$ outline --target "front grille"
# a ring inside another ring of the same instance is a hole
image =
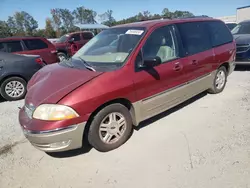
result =
[[[237,44],[237,53],[243,53],[249,50],[250,48],[250,44]]]

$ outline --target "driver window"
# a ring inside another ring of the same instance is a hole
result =
[[[161,58],[162,63],[166,62],[170,60],[175,59],[178,57],[177,50],[177,44],[170,26],[166,26],[157,29],[150,35],[143,47],[143,57],[144,59],[157,56]]]

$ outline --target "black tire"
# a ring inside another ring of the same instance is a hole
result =
[[[68,58],[66,54],[62,52],[59,52],[57,55],[61,63],[61,61],[64,61],[62,59],[66,60]]]
[[[126,107],[121,104],[112,104],[108,106],[107,106],[98,112],[94,118],[90,125],[88,136],[88,140],[91,145],[97,150],[103,152],[107,152],[115,149],[119,147],[125,143],[129,138],[131,135],[133,127],[132,123],[132,119],[129,111]],[[99,134],[99,130],[101,123],[106,116],[114,112],[116,112],[122,114],[126,122],[126,128],[119,140],[118,140],[114,143],[110,143],[108,144],[102,141],[101,137]]]
[[[213,82],[212,88],[211,88],[207,91],[211,94],[216,94],[221,93],[224,89],[226,85],[227,81],[227,76],[228,74],[226,68],[223,66],[222,66],[218,68],[215,75]],[[223,71],[225,75],[225,81],[223,87],[218,89],[216,86],[216,81],[218,72],[219,73],[220,72]]]
[[[19,77],[10,77],[3,81],[0,87],[0,93],[3,98],[8,101],[14,101],[19,100],[24,98],[27,92],[27,82],[23,79]],[[22,84],[24,88],[24,90],[20,96],[11,96],[6,93],[5,89],[6,85],[14,81],[16,81]]]

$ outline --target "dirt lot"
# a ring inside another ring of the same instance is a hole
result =
[[[33,148],[23,137],[18,124],[17,118],[18,106],[22,105],[23,101],[15,102],[0,102],[0,188],[41,188],[56,187],[64,188],[113,187],[126,188],[130,187],[143,188],[216,188],[246,188],[250,187],[250,105],[250,72],[242,70],[234,72],[229,78],[227,86],[224,92],[218,95],[210,95],[202,94],[181,106],[158,116],[143,123],[139,130],[135,130],[133,135],[129,141],[117,150],[107,153],[100,153],[93,149],[89,151],[75,151],[54,156],[50,156]]]

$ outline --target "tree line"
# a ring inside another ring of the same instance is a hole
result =
[[[62,36],[64,34],[78,30],[80,29],[75,26],[75,24],[92,24],[97,23],[97,19],[103,24],[111,26],[122,24],[135,22],[145,20],[162,18],[162,17],[171,19],[175,18],[195,16],[191,12],[187,11],[181,11],[177,10],[171,13],[168,8],[164,8],[160,14],[152,14],[148,11],[139,12],[138,14],[125,19],[119,20],[117,21],[113,16],[113,10],[108,10],[103,13],[98,15],[96,11],[81,6],[72,11],[68,9],[55,8],[50,11],[51,15],[45,21],[45,29],[38,29],[38,22],[28,13],[24,11],[14,13],[14,16],[9,16],[6,21],[0,21],[0,38],[4,37],[15,36],[39,36],[49,38],[54,38]]]

